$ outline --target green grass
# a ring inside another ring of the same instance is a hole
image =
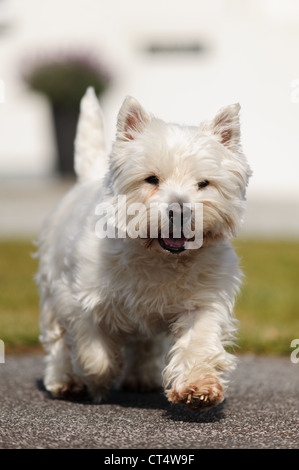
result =
[[[34,276],[37,271],[38,261],[30,256],[37,250],[30,241],[0,241],[0,338],[4,341],[5,345],[9,350],[13,347],[14,349],[27,348],[38,344],[39,324],[39,297],[37,287],[34,280]]]
[[[234,242],[245,276],[244,284],[236,305],[235,311],[240,323],[238,338],[239,351],[249,351],[261,353],[291,354],[290,343],[292,339],[299,337],[299,241],[288,242],[244,240],[239,239]],[[8,350],[16,351],[34,347],[38,345],[39,324],[39,300],[38,291],[33,278],[37,270],[38,261],[30,256],[36,249],[29,241],[0,241],[0,337],[5,343]]]
[[[236,315],[240,322],[239,343],[241,349],[259,353],[291,354],[290,343],[293,338],[299,338],[299,241],[282,241],[270,240],[264,241],[242,240],[236,240],[234,244],[240,259],[240,263],[245,275],[245,281],[235,309]]]

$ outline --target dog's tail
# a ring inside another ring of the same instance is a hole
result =
[[[98,100],[92,87],[89,87],[82,99],[80,105],[80,111],[75,140],[74,146],[75,150],[74,161],[74,169],[79,182],[84,182],[90,180],[102,179],[107,170],[108,164],[108,160],[104,130],[103,114]]]

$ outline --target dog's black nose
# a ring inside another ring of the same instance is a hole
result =
[[[168,216],[171,223],[173,223],[177,220],[181,220],[182,215],[183,211],[183,205],[180,203],[173,203],[169,205],[168,210]]]
[[[182,229],[186,223],[190,220],[191,216],[191,209],[181,203],[174,203],[169,206],[168,210],[168,214],[169,220],[172,226],[178,228]]]

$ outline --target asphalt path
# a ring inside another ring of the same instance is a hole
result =
[[[299,364],[294,364],[288,357],[256,357],[247,355],[239,357],[239,364],[232,377],[226,400],[216,408],[200,412],[190,411],[183,406],[169,404],[163,394],[151,393],[147,394],[111,391],[104,403],[98,405],[60,400],[50,398],[42,384],[43,361],[40,354],[29,354],[20,356],[8,356],[5,363],[0,365],[0,448],[30,449],[106,449],[109,455],[109,449],[176,449],[178,453],[184,449],[228,449],[299,448]]]

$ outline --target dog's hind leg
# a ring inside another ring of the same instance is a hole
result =
[[[70,353],[69,348],[65,343],[63,337],[54,343],[53,343],[49,353],[46,357],[46,366],[44,380],[45,389],[50,392],[53,397],[80,400],[87,397],[87,393],[86,386],[80,378],[74,375],[70,358]]]
[[[162,381],[161,372],[163,368],[165,352],[164,351],[164,338],[161,334],[153,338],[138,339],[132,340],[127,344],[125,353],[126,359],[126,367],[119,386],[124,390],[147,392],[162,390]]]
[[[111,332],[106,330],[105,326],[97,323],[90,319],[84,318],[84,320],[75,322],[69,326],[68,334],[72,341],[70,352],[70,359],[74,377],[82,381],[86,386],[89,397],[96,403],[100,403],[114,381],[116,377],[120,375],[123,365],[122,342],[120,336],[114,336]]]
[[[70,348],[66,341],[66,332],[61,326],[54,313],[49,298],[42,303],[41,330],[40,340],[47,354],[45,359],[46,365],[44,377],[44,385],[46,389],[51,395],[55,397],[74,398],[78,399],[84,397],[85,386],[81,380],[74,376],[70,356]]]

